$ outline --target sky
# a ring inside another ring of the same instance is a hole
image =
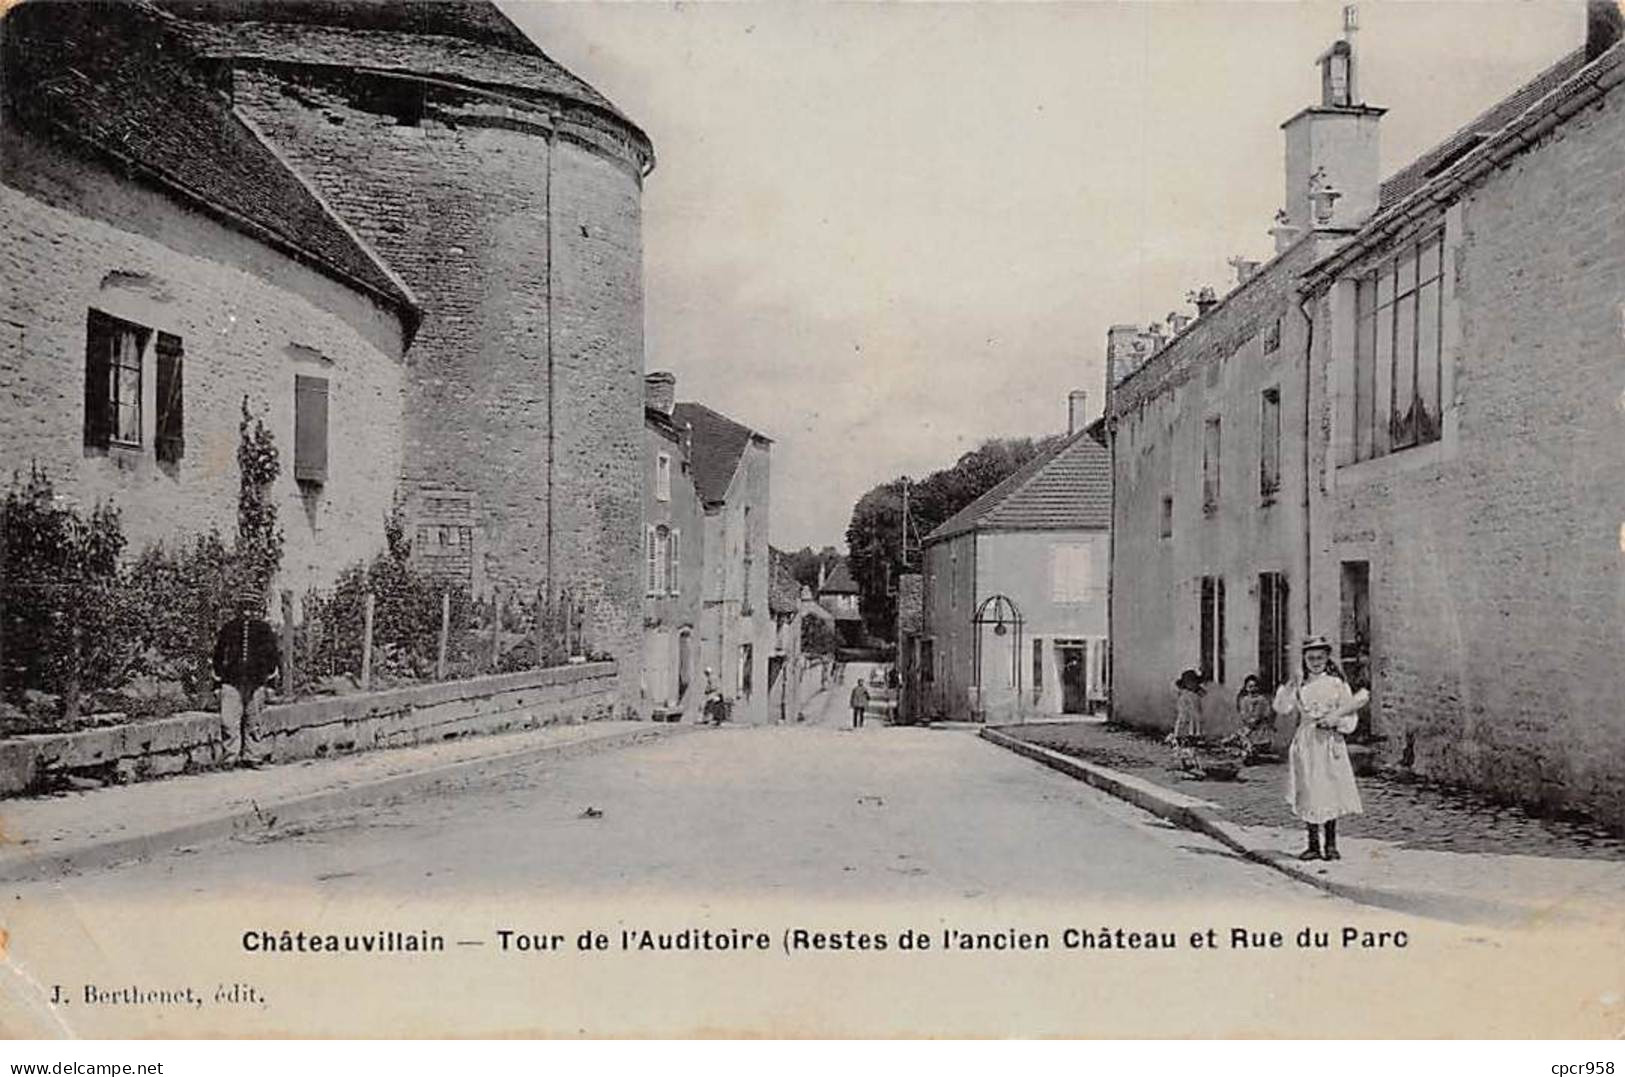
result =
[[[650,135],[658,161],[643,194],[646,369],[674,372],[679,400],[698,400],[773,438],[771,541],[782,549],[842,544],[853,503],[874,484],[942,469],[991,436],[1038,436],[1066,429],[1068,391],[1088,390],[1088,418],[1100,413],[1105,335],[1111,323],[1164,321],[1197,286],[1233,287],[1229,256],[1268,259],[1273,214],[1284,203],[1281,122],[1319,98],[1317,58],[1342,30],[1338,3],[576,3],[500,0],[501,8],[552,57],[595,86]],[[1384,175],[1395,171],[1584,40],[1583,3],[1389,2],[1360,4],[1356,43],[1360,97],[1389,111],[1380,125]]]

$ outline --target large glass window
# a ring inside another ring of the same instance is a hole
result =
[[[1357,285],[1354,385],[1354,456],[1357,461],[1437,441],[1441,434],[1442,363],[1441,358],[1443,233],[1436,231],[1421,241],[1408,245],[1363,275]]]

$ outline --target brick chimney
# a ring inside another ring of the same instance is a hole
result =
[[[1625,31],[1625,13],[1617,0],[1587,0],[1587,31],[1585,47],[1586,62],[1592,61],[1620,41]]]
[[[671,372],[657,371],[644,376],[646,406],[669,416],[673,413],[675,401],[675,377]]]
[[[1345,10],[1345,34],[1316,60],[1321,72],[1321,102],[1298,113],[1281,126],[1285,134],[1285,220],[1276,223],[1298,229],[1353,229],[1364,223],[1376,209],[1380,183],[1379,122],[1386,110],[1361,104],[1358,94],[1356,56],[1351,38],[1356,29],[1352,8]],[[1279,250],[1284,236],[1276,236]]]
[[[1086,411],[1088,392],[1081,389],[1073,389],[1068,396],[1068,435],[1074,435],[1083,429]]]

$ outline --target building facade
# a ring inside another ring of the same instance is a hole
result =
[[[1079,426],[926,536],[923,542],[922,619],[909,682],[918,698],[902,702],[902,713],[1003,723],[1031,716],[1087,713],[1106,700],[1107,602],[1111,477],[1107,451]]]
[[[283,447],[285,477],[277,492],[288,534],[281,586],[301,593],[382,546],[384,518],[401,508],[421,567],[482,597],[494,590],[571,603],[591,653],[617,660],[623,701],[637,701],[644,647],[644,450],[640,190],[654,158],[645,134],[588,85],[552,61],[491,3],[381,4],[358,0],[157,0],[153,3],[17,5],[7,16],[6,252],[18,286],[7,312],[0,363],[6,382],[5,458],[57,472],[72,495],[117,497],[135,544],[230,524],[236,488],[232,450],[244,398]],[[84,390],[91,363],[107,391]]]
[[[1374,694],[1368,726],[1381,757],[1440,780],[1468,785],[1551,810],[1578,809],[1625,830],[1625,671],[1618,660],[1624,641],[1625,430],[1616,393],[1625,335],[1625,49],[1604,5],[1586,48],[1571,53],[1460,134],[1385,183],[1382,209],[1304,280],[1315,322],[1313,360],[1317,387],[1312,625],[1335,639]]]
[[[647,400],[645,416],[646,472],[645,507],[643,707],[661,720],[698,720],[702,714],[703,678],[699,676],[701,594],[704,576],[704,514],[695,485],[690,459],[688,431],[673,420],[675,378],[667,372],[646,375]]]
[[[189,60],[185,43],[160,19],[135,5],[28,5],[14,8],[5,18],[5,80],[0,129],[0,221],[7,299],[0,317],[0,452],[9,472],[37,466],[72,503],[116,505],[131,552],[213,529],[229,536],[237,526],[239,429],[245,413],[268,428],[279,451],[282,472],[272,491],[285,537],[280,585],[295,591],[330,585],[340,569],[379,550],[401,462],[403,359],[419,319],[415,299],[245,124],[220,104]]]
[[[675,406],[672,418],[689,434],[694,480],[703,511],[703,571],[700,618],[700,658],[702,669],[711,669],[721,692],[731,700],[734,720],[760,724],[769,720],[768,657],[775,647],[775,631],[769,604],[769,535],[771,439],[703,405],[686,401]]]
[[[1169,338],[1121,327],[1109,338],[1107,421],[1116,493],[1112,563],[1113,707],[1120,720],[1157,729],[1172,725],[1171,681],[1186,667],[1207,675],[1210,729],[1224,731],[1241,677],[1256,672],[1270,683],[1291,675],[1305,634],[1328,635],[1350,681],[1373,691],[1359,734],[1383,762],[1535,805],[1587,810],[1617,828],[1625,822],[1625,724],[1610,703],[1624,686],[1613,658],[1625,636],[1620,594],[1619,483],[1625,452],[1609,375],[1620,354],[1619,304],[1625,293],[1625,143],[1620,124],[1618,11],[1593,23],[1589,41],[1414,163],[1378,183],[1377,111],[1358,100],[1353,50],[1342,42],[1323,57],[1322,101],[1286,123],[1286,207],[1277,226],[1278,254]]]

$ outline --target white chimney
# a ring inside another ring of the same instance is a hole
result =
[[[1344,38],[1337,41],[1316,61],[1321,70],[1321,102],[1298,113],[1281,126],[1285,134],[1285,221],[1277,217],[1276,239],[1278,252],[1304,229],[1354,229],[1363,223],[1376,209],[1380,183],[1379,122],[1386,110],[1365,105],[1358,100],[1355,55],[1349,36],[1356,27],[1347,21]],[[1282,232],[1287,226],[1295,230],[1290,236]]]
[[[1086,411],[1088,393],[1084,390],[1076,389],[1069,392],[1068,401],[1068,435],[1073,435],[1083,429]]]

